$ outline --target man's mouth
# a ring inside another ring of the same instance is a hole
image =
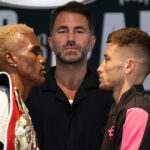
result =
[[[101,75],[100,77],[99,75],[99,81],[103,80],[102,79]]]
[[[78,48],[76,47],[68,47],[70,46],[66,47],[63,49],[70,50],[78,50]]]
[[[42,74],[46,74],[46,68],[45,67],[40,70],[42,73]]]

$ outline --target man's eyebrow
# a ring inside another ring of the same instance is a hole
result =
[[[85,30],[85,28],[81,26],[76,26],[75,29],[81,29]]]
[[[67,26],[59,26],[57,29],[57,31],[61,29],[67,29]]]
[[[40,48],[40,46],[34,46],[30,49],[33,50],[39,50]]]

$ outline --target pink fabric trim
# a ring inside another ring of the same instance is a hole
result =
[[[144,110],[140,108],[132,108],[128,109],[126,114],[126,118],[123,128],[122,141],[120,150],[138,150],[139,148],[144,134],[148,119],[148,113]]]

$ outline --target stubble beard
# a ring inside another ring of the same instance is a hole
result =
[[[81,53],[78,52],[74,52],[70,51],[72,52],[62,53],[57,53],[56,56],[59,61],[66,64],[76,64],[82,62],[86,56],[85,55],[82,51],[82,53],[80,52]]]
[[[82,50],[81,46],[77,45],[73,43],[73,44],[68,43],[69,44],[64,45],[62,48],[60,48],[55,45],[55,49],[57,50],[56,56],[59,61],[65,64],[77,64],[81,62],[85,59],[86,55],[84,51],[85,50]],[[75,49],[77,49],[72,51],[70,50],[67,51],[66,49],[68,48],[66,47],[71,47]]]

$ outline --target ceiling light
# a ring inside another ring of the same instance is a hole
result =
[[[0,0],[0,5],[3,6],[13,7],[20,8],[35,9],[46,9],[58,7],[58,6],[63,5],[66,3],[72,1],[70,0]],[[88,4],[93,2],[97,0],[76,0],[74,1],[85,3],[83,4]]]

